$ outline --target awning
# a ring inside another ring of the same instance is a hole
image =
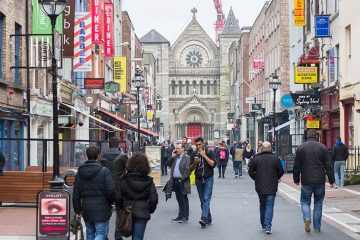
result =
[[[280,125],[275,128],[275,131],[278,131],[294,123],[295,123],[295,119],[293,119]],[[269,133],[273,132],[273,127],[272,129],[267,132]]]
[[[108,111],[103,109],[99,109],[99,111],[105,114],[123,124],[129,128],[133,130],[137,131],[137,125],[131,123],[120,117],[115,114],[112,113]],[[148,136],[157,137],[158,135],[154,132],[147,129],[141,128],[140,129],[140,133],[141,133]]]
[[[318,64],[320,62],[319,59],[319,46],[312,46],[307,52],[302,54],[299,59],[298,65],[311,64]]]
[[[64,103],[60,103],[63,104],[65,106],[70,108],[82,114],[83,114],[88,117],[108,127],[117,131],[125,131],[112,125],[93,116],[74,107],[70,105]]]

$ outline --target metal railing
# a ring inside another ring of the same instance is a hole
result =
[[[350,175],[357,174],[360,170],[360,146],[357,146],[349,150],[349,156],[346,162],[345,167],[345,173],[347,177],[352,176]]]

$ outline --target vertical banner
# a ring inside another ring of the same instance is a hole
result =
[[[66,57],[72,58],[74,54],[74,22],[75,4],[75,0],[67,0],[67,5],[64,11],[63,16],[63,56]]]
[[[52,34],[50,18],[41,10],[41,3],[39,6],[38,0],[33,0],[32,3],[32,33],[35,34]],[[56,28],[61,35],[62,33],[62,25],[63,20],[62,17],[62,13],[56,20]]]
[[[73,71],[75,72],[83,72],[92,71],[92,63],[91,40],[91,13],[87,12],[75,12],[75,20],[74,27],[75,25],[74,36],[74,48]]]
[[[104,5],[104,55],[107,57],[111,57],[114,55],[113,38],[113,3],[109,2],[105,2]]]
[[[294,26],[305,26],[305,13],[304,9],[305,3],[304,5],[304,0],[294,0]]]
[[[102,0],[92,0],[92,43],[94,44],[101,43],[102,39],[102,29],[101,22],[102,24],[101,14]]]
[[[113,69],[114,77],[113,75],[114,82],[116,82],[120,84],[120,93],[125,92],[127,91],[126,72],[126,57],[114,57],[114,64]]]

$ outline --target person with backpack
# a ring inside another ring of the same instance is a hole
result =
[[[88,160],[83,165],[79,167],[78,172],[76,173],[73,191],[73,206],[75,214],[79,218],[82,216],[85,222],[87,239],[90,240],[100,239],[102,240],[106,239],[109,227],[109,220],[112,214],[112,204],[115,198],[115,186],[110,172],[107,168],[102,166],[98,160],[99,159],[100,151],[98,147],[94,146],[90,146],[86,151]]]
[[[344,175],[345,163],[348,158],[349,154],[349,152],[347,148],[343,142],[342,142],[340,137],[337,137],[337,139],[336,143],[332,148],[331,154],[332,160],[334,164],[335,184],[336,184],[335,188],[338,188],[343,189],[344,187]]]
[[[229,151],[228,153],[227,147],[224,141],[223,141],[219,144],[219,148],[216,154],[217,163],[219,174],[218,178],[225,178],[225,173],[228,161],[229,155]]]

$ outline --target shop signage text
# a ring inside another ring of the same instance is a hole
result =
[[[318,81],[318,68],[316,67],[296,67],[295,70],[295,84],[308,84],[317,83]]]
[[[104,53],[105,51],[104,55],[107,57],[111,57],[114,55],[113,40],[113,3],[111,2],[105,2],[104,5]]]
[[[85,78],[84,81],[84,89],[104,89],[104,78]]]
[[[291,94],[291,96],[295,104],[295,105],[300,106],[309,106],[314,105],[318,106],[321,105],[321,100],[320,96],[315,95],[301,94]]]
[[[120,84],[116,82],[112,81],[111,82],[107,82],[104,84],[105,92],[112,93],[114,93],[119,92],[120,88]]]

